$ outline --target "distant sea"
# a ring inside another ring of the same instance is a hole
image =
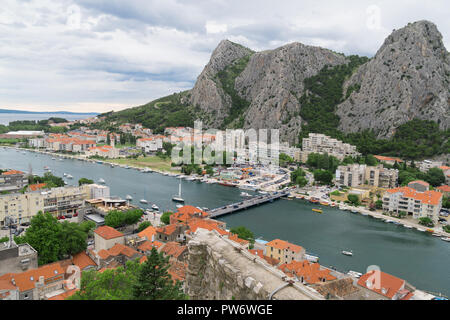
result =
[[[0,124],[8,126],[9,122],[20,120],[45,120],[54,117],[63,118],[69,121],[84,119],[96,116],[93,114],[88,114],[66,113],[4,113],[0,112]]]

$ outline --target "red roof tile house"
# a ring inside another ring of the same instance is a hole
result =
[[[82,252],[77,254],[72,257],[72,263],[80,268],[80,271],[86,271],[94,269],[97,269],[97,265],[95,261],[85,252]]]
[[[367,273],[360,277],[357,283],[360,287],[367,289],[373,293],[372,299],[379,299],[383,300],[387,299],[392,300],[403,300],[412,298],[412,293],[415,289],[404,280],[378,270],[374,270]]]
[[[11,298],[13,294],[17,300],[42,300],[47,299],[57,294],[60,294],[68,290],[65,285],[66,268],[62,266],[59,262],[54,263],[42,266],[36,269],[29,270],[21,273],[11,273],[5,274],[0,277],[0,297],[2,293],[5,298]]]
[[[170,218],[170,224],[179,223],[186,223],[190,220],[194,218],[204,218],[209,217],[207,213],[195,207],[186,205],[178,209],[178,211],[171,215]]]
[[[117,243],[121,244],[125,244],[124,235],[120,232],[113,228],[108,226],[101,226],[94,231],[95,250],[98,252],[102,250],[107,250],[113,247]]]
[[[172,224],[162,227],[156,229],[156,235],[155,239],[156,241],[165,242],[170,242],[174,241],[179,242],[184,242],[186,239],[185,231],[189,228],[188,227],[187,225],[183,223],[175,223],[177,224]]]
[[[172,261],[178,261],[182,262],[186,260],[187,254],[188,254],[187,247],[181,245],[177,242],[168,242],[161,247],[159,251],[164,253],[164,255],[169,256],[171,262]]]
[[[438,187],[437,186],[436,191],[442,193],[445,197],[449,197],[450,195],[450,187],[449,185],[446,185],[442,186]]]
[[[269,264],[273,266],[275,266],[279,265],[280,261],[274,258],[269,257],[264,255],[264,251],[262,250],[250,249],[252,250],[249,250],[250,253],[259,257],[262,259],[263,259]]]
[[[296,245],[280,239],[276,239],[266,243],[264,251],[264,255],[278,260],[282,263],[289,263],[293,261],[293,260],[300,261],[304,260],[305,250],[303,247]]]
[[[143,255],[136,250],[128,246],[118,243],[116,243],[113,247],[107,250],[101,250],[97,252],[93,252],[96,253],[96,257],[97,263],[100,268],[113,268],[119,266],[124,266],[128,260],[134,260],[139,258]]]
[[[311,263],[306,260],[301,261],[293,261],[287,264],[283,264],[278,268],[286,274],[298,280],[304,284],[308,284],[310,285],[328,281],[332,281],[338,279],[331,274],[331,270],[323,268],[317,263]]]

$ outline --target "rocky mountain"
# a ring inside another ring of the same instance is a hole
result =
[[[299,142],[299,133],[316,132],[338,135],[370,129],[380,138],[392,137],[399,126],[415,118],[435,121],[443,129],[450,129],[450,73],[449,54],[442,42],[442,36],[432,22],[419,21],[393,32],[372,59],[340,54],[327,49],[294,43],[272,50],[256,52],[227,40],[222,41],[215,50],[192,90],[160,99],[143,106],[110,115],[115,120],[123,116],[128,121],[136,120],[158,130],[166,126],[191,124],[194,119],[203,120],[205,127],[221,129],[229,128],[280,129],[280,139],[294,143]]]
[[[443,44],[441,34],[433,23],[426,21],[419,21],[393,32],[386,40],[373,59],[361,67],[344,85],[344,90],[351,88],[356,88],[345,102],[339,105],[336,112],[340,119],[340,124],[339,128],[345,132],[356,132],[366,129],[370,129],[376,132],[379,138],[390,137],[394,134],[397,127],[415,118],[426,120],[432,120],[439,123],[441,129],[450,129],[450,56]]]

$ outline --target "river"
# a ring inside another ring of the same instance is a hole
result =
[[[220,219],[226,222],[228,227],[245,226],[254,232],[255,236],[268,240],[279,238],[303,246],[308,252],[319,256],[321,265],[335,267],[340,271],[352,270],[365,273],[367,266],[378,265],[381,270],[406,280],[417,288],[450,296],[450,244],[428,234],[387,223],[368,217],[323,206],[323,214],[314,213],[311,209],[316,206],[301,200],[279,200],[271,203],[226,216]],[[175,205],[171,200],[172,195],[178,192],[178,179],[154,173],[142,173],[133,169],[128,169],[70,159],[52,160],[51,156],[29,152],[23,153],[12,149],[6,150],[0,148],[0,168],[11,168],[28,172],[30,163],[34,174],[44,174],[43,166],[49,166],[53,174],[60,176],[67,172],[73,176],[73,180],[68,180],[69,184],[77,184],[78,178],[85,177],[97,181],[102,177],[111,189],[111,194],[124,198],[128,194],[134,197],[133,203],[141,207],[139,200],[145,197],[150,203],[155,203],[163,210],[175,210]],[[187,204],[203,207],[214,208],[240,200],[240,189],[182,180],[182,195]],[[353,257],[343,256],[341,250],[353,250]]]

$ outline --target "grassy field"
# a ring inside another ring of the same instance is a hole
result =
[[[149,156],[145,157],[140,157],[136,159],[118,159],[108,160],[111,162],[123,165],[133,166],[145,168],[146,167],[157,170],[171,172],[176,172],[178,171],[172,170],[170,158],[166,160],[156,156]]]

